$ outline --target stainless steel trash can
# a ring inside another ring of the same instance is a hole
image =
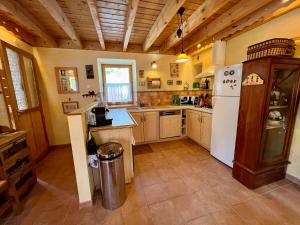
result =
[[[99,169],[101,180],[102,204],[104,208],[109,209],[115,209],[123,205],[126,199],[125,180],[124,170],[123,153],[124,150],[121,144],[114,142],[109,142],[99,146],[97,153],[99,160],[99,165],[100,163]]]

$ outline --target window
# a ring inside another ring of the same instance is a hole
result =
[[[133,99],[132,78],[132,66],[130,65],[111,65],[103,64],[102,67],[103,83],[104,95],[106,99],[109,104],[129,104],[133,103]]]

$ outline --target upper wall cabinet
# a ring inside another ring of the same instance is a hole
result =
[[[56,77],[58,92],[60,94],[66,94],[79,93],[79,85],[77,72],[77,68],[75,67],[56,67],[55,69]]]

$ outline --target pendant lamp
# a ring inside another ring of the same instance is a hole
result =
[[[182,17],[185,10],[185,9],[186,8],[182,7],[178,10],[177,15],[178,13],[178,20],[180,17],[180,21],[178,21],[179,27],[178,25],[178,29],[176,33],[179,39],[180,37],[181,39],[181,52],[177,57],[176,62],[179,63],[183,63],[189,61],[189,58],[185,52],[184,53],[183,46],[183,24]]]

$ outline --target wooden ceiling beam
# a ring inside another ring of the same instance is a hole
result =
[[[197,9],[187,20],[183,22],[183,37],[185,37],[188,35],[198,27],[200,26],[212,16],[229,3],[232,0],[205,0],[205,2],[199,7]],[[176,31],[174,31],[168,38],[163,45],[163,49],[165,50],[169,49],[179,43],[181,39],[177,37]]]
[[[282,0],[277,0],[273,2],[262,8],[251,15],[238,22],[231,27],[228,28],[221,33],[216,36],[218,39],[222,39],[227,40],[233,37],[255,28],[267,22],[285,14],[291,11],[300,7],[300,0],[291,0],[287,2],[282,2]]]
[[[205,40],[201,44],[201,46],[205,46],[206,44],[211,43],[215,40],[227,40],[243,33],[261,25],[267,22],[293,10],[300,7],[300,0],[291,0],[287,2],[282,2],[282,0],[275,0],[261,8],[257,10],[253,13],[240,20]],[[196,46],[188,50],[188,54],[192,54],[197,51],[198,48]]]
[[[167,0],[166,4],[165,5],[151,28],[146,38],[144,43],[143,50],[146,51],[150,48],[160,35],[167,26],[172,19],[176,14],[179,8],[184,4],[185,0]]]
[[[100,42],[100,47],[101,45],[102,50],[105,50],[105,44],[103,34],[102,32],[99,18],[96,5],[96,1],[94,0],[87,0],[87,1],[90,11],[94,24],[97,34],[99,42]]]
[[[184,47],[184,51],[186,51],[201,42],[221,31],[232,24],[240,20],[259,9],[269,3],[273,1],[271,0],[259,0],[261,1],[253,0],[241,0],[236,4],[224,13],[211,22],[207,25],[200,29],[193,35],[185,40]]]
[[[126,31],[124,37],[123,51],[126,51],[129,41],[133,26],[137,10],[139,2],[139,0],[131,0],[129,4],[128,11],[127,21],[126,24]]]
[[[47,33],[47,32],[39,22],[15,0],[0,0],[0,10],[4,15],[10,19],[23,27],[28,31],[41,38],[46,46],[51,47],[57,47],[57,44],[54,38]]]
[[[76,33],[71,23],[59,5],[56,0],[38,0],[40,3],[48,12],[57,23],[65,32],[76,45],[80,48],[82,48],[82,44],[80,39],[78,35]]]
[[[14,34],[15,37],[27,43],[32,46],[36,46],[36,41],[37,43],[36,37],[20,26],[16,24],[10,20],[7,19],[0,14],[0,27],[3,27],[8,31]]]

